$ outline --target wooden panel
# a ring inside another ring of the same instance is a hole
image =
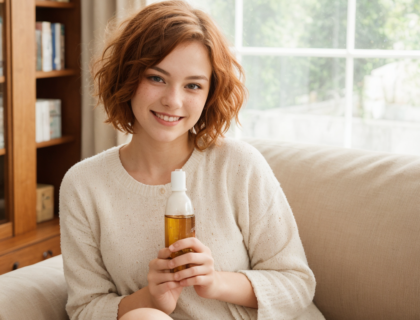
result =
[[[7,148],[7,153],[12,155],[13,165],[11,173],[14,209],[14,236],[36,229],[36,156],[35,133],[35,49],[35,34],[34,30],[35,16],[34,0],[10,0],[11,10],[11,44],[12,56],[11,71],[13,75],[11,79],[12,101],[11,128],[7,128],[11,141],[11,146]]]
[[[32,245],[53,237],[61,235],[60,234],[59,219],[56,215],[52,220],[39,223],[37,229],[29,232],[22,235],[0,241],[0,256],[4,255],[23,248],[27,246]]]
[[[60,238],[61,237],[57,236],[41,242],[16,251],[2,256],[0,256],[0,275],[8,272],[13,271],[13,265],[18,262],[18,268],[28,266],[44,260],[53,256],[61,254],[60,242]]]
[[[36,77],[37,79],[44,78],[58,77],[67,76],[77,75],[77,70],[67,69],[65,70],[56,70],[47,72],[41,71],[36,71]]]
[[[74,3],[68,3],[52,2],[51,0],[49,1],[36,1],[35,3],[37,7],[41,7],[56,8],[64,8],[62,9],[70,8],[74,8]]]
[[[13,236],[13,224],[10,222],[8,222],[0,225],[0,241],[4,239],[9,238]]]

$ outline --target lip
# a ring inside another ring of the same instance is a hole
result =
[[[183,117],[179,117],[181,118],[177,121],[171,121],[173,122],[163,120],[156,116],[154,111],[151,111],[151,112],[153,116],[160,124],[171,127],[176,125],[182,121]],[[159,114],[164,115],[170,117],[178,117],[180,116],[171,115],[164,113],[159,112]]]

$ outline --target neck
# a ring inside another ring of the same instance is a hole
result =
[[[190,140],[187,133],[171,142],[157,142],[140,134],[134,134],[130,143],[120,149],[120,156],[123,166],[130,175],[137,180],[145,184],[152,185],[157,185],[169,183],[170,181],[171,172],[182,167],[187,161],[191,155],[194,149],[194,144]]]

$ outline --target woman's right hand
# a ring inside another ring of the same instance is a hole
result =
[[[170,259],[171,251],[167,248],[159,250],[157,259],[150,261],[149,266],[149,272],[147,277],[148,281],[148,287],[152,306],[168,314],[172,313],[176,307],[177,302],[183,288],[180,285],[178,281],[174,281],[174,273],[171,273],[168,265],[171,260]]]

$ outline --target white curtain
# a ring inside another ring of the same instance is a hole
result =
[[[156,1],[150,0],[81,0],[82,20],[82,159],[89,157],[109,148],[127,141],[130,137],[123,134],[113,129],[111,125],[104,124],[105,115],[103,109],[99,106],[94,110],[95,100],[91,95],[92,78],[91,78],[89,65],[94,54],[98,53],[103,47],[106,26],[110,19],[116,17],[118,22],[122,20],[126,15],[138,10],[150,3]]]

